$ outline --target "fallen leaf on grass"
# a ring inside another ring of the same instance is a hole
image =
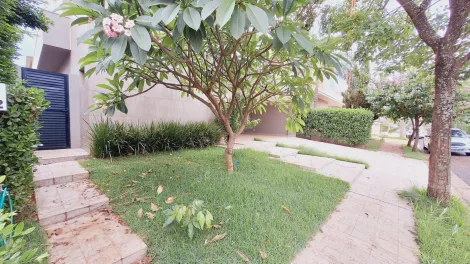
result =
[[[259,251],[260,253],[261,258],[264,260],[268,258],[268,257],[267,253],[263,251]]]
[[[164,189],[164,186],[160,185],[159,185],[157,189],[157,193],[158,195],[162,193]]]
[[[151,202],[151,207],[150,205],[151,210],[155,212],[159,210],[161,208],[159,206],[152,203]]]
[[[287,207],[283,206],[281,206],[281,208],[290,214],[291,214],[291,212]]]
[[[169,196],[165,202],[166,204],[170,204],[174,202],[176,199],[176,197],[172,196],[170,198]]]
[[[247,256],[242,253],[242,252],[237,250],[236,253],[246,262],[250,262]]]
[[[211,227],[215,229],[219,229],[223,226],[224,222],[225,221],[221,221],[220,223],[215,225],[211,225]]]
[[[212,239],[208,240],[205,241],[205,245],[207,245],[207,244],[215,242],[222,239],[226,236],[226,233],[222,233],[224,234],[220,234],[213,237]]]
[[[149,196],[144,197],[136,198],[136,201],[143,202],[145,202],[145,200],[152,198]]]
[[[143,210],[144,209],[140,208],[137,213],[137,215],[140,219],[141,218],[143,214]]]
[[[154,171],[151,169],[149,169],[147,173],[152,173]]]
[[[146,212],[146,215],[148,219],[153,220],[155,217],[155,215],[149,212]]]

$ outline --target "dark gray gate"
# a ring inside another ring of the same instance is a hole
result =
[[[37,149],[44,150],[70,148],[70,136],[69,113],[68,86],[68,77],[67,75],[36,70],[28,68],[22,68],[22,79],[26,80],[25,87],[35,87],[44,90],[46,99],[50,102],[50,106],[42,115],[40,119],[42,127],[39,131],[40,135],[40,141],[42,145]]]

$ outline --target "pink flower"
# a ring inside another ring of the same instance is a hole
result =
[[[135,26],[135,22],[132,20],[127,20],[125,24],[125,27],[131,29],[129,28],[133,28]]]
[[[111,19],[119,23],[122,23],[123,21],[123,17],[121,15],[113,13],[112,15],[111,13]]]
[[[131,31],[129,30],[125,30],[124,33],[126,36],[131,37]]]
[[[103,25],[110,25],[111,24],[111,20],[108,18],[104,18],[103,21]]]

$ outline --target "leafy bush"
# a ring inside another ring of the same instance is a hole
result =
[[[108,120],[102,120],[91,125],[89,130],[91,141],[90,149],[94,156],[100,158],[105,158],[115,156],[143,154],[161,151],[171,151],[190,148],[202,148],[214,145],[218,143],[222,136],[222,132],[219,126],[213,123],[208,123],[202,122],[182,124],[174,122],[157,124],[153,123],[147,124],[125,124]]]
[[[39,142],[37,130],[41,127],[38,119],[41,113],[48,107],[49,103],[45,99],[43,90],[32,88],[28,89],[21,85],[17,84],[8,87],[7,99],[9,107],[7,112],[0,112],[0,175],[7,175],[5,185],[9,188],[17,206],[23,204],[28,201],[28,197],[32,190],[33,184],[32,173],[33,165],[37,163],[37,158],[32,154]]]
[[[208,210],[203,208],[203,201],[199,200],[195,200],[188,206],[180,205],[176,205],[169,209],[165,211],[167,218],[163,226],[163,228],[175,222],[180,223],[182,227],[187,228],[189,237],[192,238],[194,234],[194,229],[204,230],[204,226],[205,228],[210,229],[213,218],[212,214]]]
[[[305,120],[304,135],[310,137],[315,137],[324,140],[330,140],[337,143],[354,146],[366,144],[369,140],[371,135],[371,129],[373,122],[373,114],[371,111],[363,109],[351,109],[330,108],[326,109],[314,109],[309,112]]]

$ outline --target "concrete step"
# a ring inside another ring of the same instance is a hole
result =
[[[94,263],[105,264],[127,264],[134,263],[146,257],[147,253],[147,245],[125,225],[120,220],[117,216],[108,212],[96,212],[86,214],[70,220],[48,226],[45,229],[48,234],[49,249],[50,257],[50,263],[79,264],[90,264]]]
[[[35,193],[39,222],[41,226],[45,226],[68,220],[87,213],[96,211],[108,205],[109,200],[106,196],[101,194],[95,184],[86,179],[58,185],[53,185],[45,187],[36,188]]]
[[[365,164],[360,164],[341,161],[336,160],[333,162],[328,164],[317,171],[320,174],[331,177],[340,179],[349,183],[353,183],[358,176],[365,170]]]
[[[298,154],[298,155],[284,157],[280,159],[287,163],[300,167],[304,169],[311,170],[316,172],[327,165],[336,161],[335,159],[329,158]]]
[[[81,166],[77,161],[67,161],[42,165],[36,166],[33,179],[36,188],[49,186],[54,185],[62,184],[85,179],[89,178],[89,172],[83,168]]]
[[[38,157],[40,164],[48,164],[67,161],[71,161],[85,159],[89,158],[90,154],[86,151],[82,149],[61,149],[57,150],[46,150],[36,151],[35,154]]]

